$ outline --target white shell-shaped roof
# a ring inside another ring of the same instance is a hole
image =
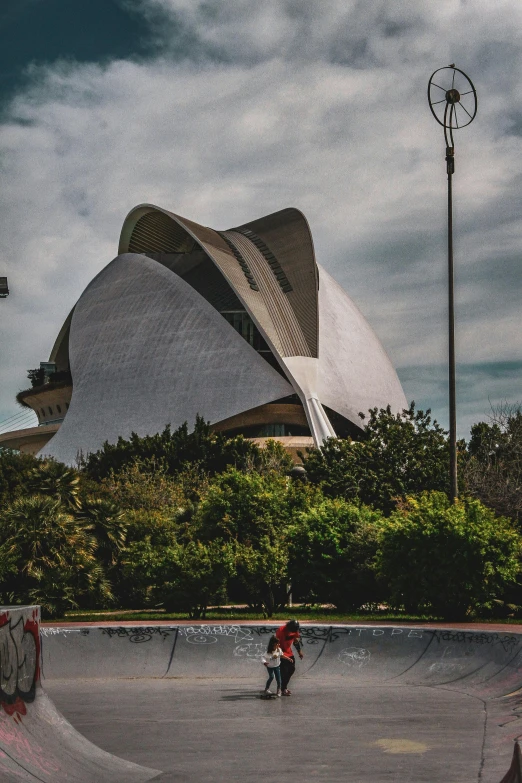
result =
[[[125,220],[120,241],[120,254],[88,286],[75,307],[70,326],[69,355],[74,387],[70,408],[61,427],[43,452],[65,462],[73,462],[78,454],[99,449],[105,440],[114,441],[120,436],[152,434],[171,424],[174,429],[186,421],[191,425],[198,413],[212,424],[296,393],[301,401],[316,445],[336,433],[324,408],[335,411],[357,427],[364,426],[358,413],[389,405],[395,413],[407,405],[397,374],[377,337],[350,297],[316,262],[308,222],[298,210],[288,209],[221,233],[151,205],[139,205]],[[221,315],[222,310],[212,298],[217,289],[249,314],[282,370],[278,372],[253,349]],[[66,352],[67,328],[63,329],[52,352],[63,357]]]

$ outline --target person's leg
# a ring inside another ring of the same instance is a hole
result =
[[[274,678],[274,668],[272,667],[268,667],[268,679],[265,687],[265,691],[269,691],[270,686]]]
[[[274,672],[277,685],[277,693],[280,694],[282,689],[281,684],[281,675],[280,666],[278,666],[274,668]]]
[[[295,660],[286,657],[282,657],[280,666],[281,672],[282,688],[284,692],[288,687],[288,683],[295,669]]]

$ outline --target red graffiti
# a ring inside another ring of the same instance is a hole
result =
[[[15,715],[15,720],[17,714],[23,716],[27,714],[27,709],[25,703],[18,696],[14,703],[10,704],[4,702],[0,702],[1,705],[5,712],[10,716]]]

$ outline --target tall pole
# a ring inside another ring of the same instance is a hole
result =
[[[450,459],[450,497],[453,503],[458,497],[456,426],[456,378],[455,345],[454,284],[453,239],[452,181],[452,176],[454,172],[454,147],[446,147],[446,154],[448,185],[448,312],[449,376],[449,437]]]
[[[477,107],[476,91],[469,77],[453,64],[433,72],[428,85],[428,100],[433,116],[444,129],[446,148],[446,159],[448,187],[447,211],[448,269],[448,336],[449,422],[449,452],[450,459],[449,492],[452,503],[458,499],[456,410],[456,379],[455,334],[453,233],[452,180],[455,169],[453,131],[470,124],[476,115]]]

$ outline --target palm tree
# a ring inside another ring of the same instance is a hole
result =
[[[61,616],[66,609],[75,607],[82,596],[95,596],[104,601],[110,600],[112,595],[102,567],[95,558],[97,544],[91,525],[63,510],[59,499],[37,495],[18,499],[0,517],[0,562],[7,563],[1,591],[15,595],[16,602],[39,603],[47,616]]]
[[[50,459],[42,462],[29,473],[28,487],[31,493],[48,496],[56,499],[74,511],[79,510],[81,506],[79,494],[80,488],[80,477],[76,471],[57,461]]]

